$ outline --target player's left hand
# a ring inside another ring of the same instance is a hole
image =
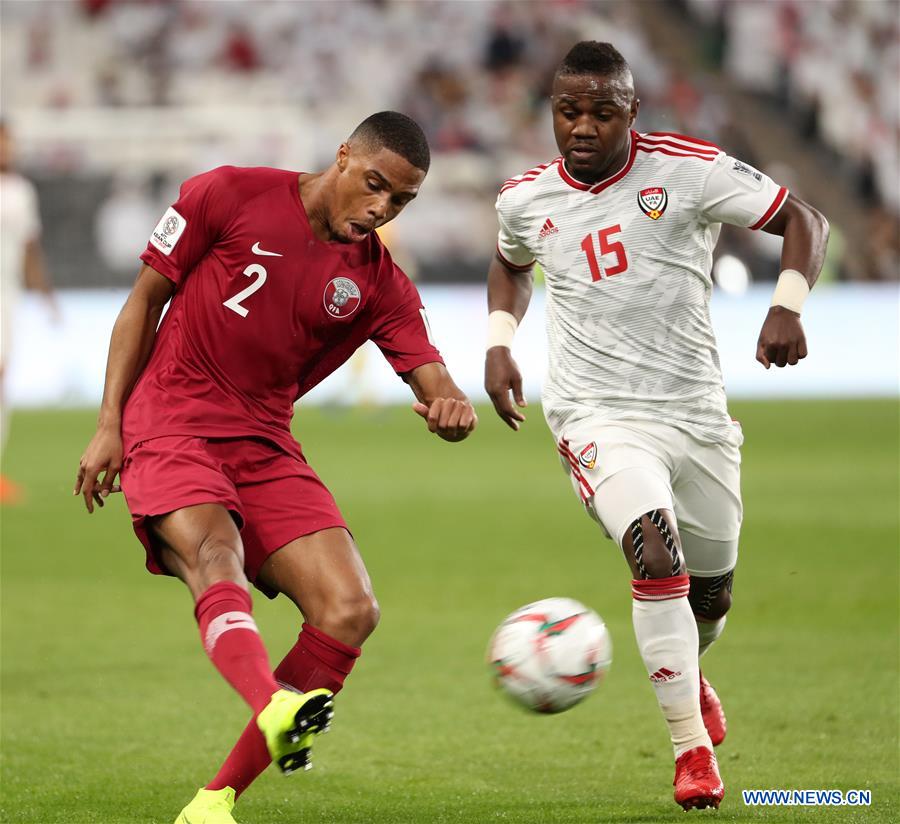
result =
[[[771,306],[761,330],[757,346],[756,358],[767,370],[773,363],[778,367],[796,364],[808,354],[805,336],[799,314],[780,306]]]
[[[467,400],[448,398],[436,398],[429,405],[418,401],[414,403],[412,409],[427,421],[429,431],[450,442],[457,442],[466,438],[477,427],[478,419],[472,404]]]

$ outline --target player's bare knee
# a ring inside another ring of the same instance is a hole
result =
[[[710,578],[692,577],[690,586],[689,601],[694,613],[698,618],[710,621],[716,621],[724,617],[730,609],[732,604],[733,570],[723,575]]]
[[[672,558],[662,541],[657,537],[645,541],[643,564],[647,578],[661,578],[673,575],[673,565]]]
[[[712,620],[718,620],[724,617],[730,609],[732,604],[732,595],[730,591],[723,589],[713,598],[707,609],[705,616]]]
[[[372,633],[380,620],[380,609],[377,601],[370,591],[351,595],[344,595],[333,598],[316,610],[306,614],[307,621],[342,642],[352,646],[360,646]]]
[[[234,574],[243,575],[243,546],[239,541],[235,542],[215,536],[207,536],[200,544],[197,554],[197,562],[198,570],[204,574],[218,574],[225,578],[231,578]]]
[[[673,528],[659,510],[653,510],[633,522],[629,530],[630,541],[627,542],[633,555],[633,567],[641,578],[660,578],[683,574],[684,566],[682,554]]]
[[[375,629],[380,619],[380,609],[377,601],[371,593],[367,593],[351,600],[345,601],[336,610],[335,618],[344,631],[355,638],[354,646],[359,646]]]

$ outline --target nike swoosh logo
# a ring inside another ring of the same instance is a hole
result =
[[[259,242],[257,242],[252,246],[251,250],[254,254],[262,256],[275,256],[279,257],[283,256],[283,254],[275,252],[263,250],[259,245]]]
[[[253,624],[253,622],[247,619],[234,619],[228,618],[225,620],[225,624],[228,625],[242,624],[248,626]]]

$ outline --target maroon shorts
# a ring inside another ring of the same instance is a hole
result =
[[[220,504],[228,509],[241,531],[247,577],[270,598],[278,594],[257,583],[257,574],[268,556],[295,539],[326,528],[347,526],[330,492],[306,462],[288,455],[267,441],[253,439],[223,439],[182,436],[166,436],[140,442],[126,456],[121,474],[121,484],[133,521],[134,531],[146,549],[146,566],[153,574],[170,574],[161,564],[147,529],[146,519],[190,506],[208,503]]]

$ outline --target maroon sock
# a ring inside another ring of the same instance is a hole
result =
[[[348,646],[315,627],[304,622],[297,642],[276,669],[275,676],[278,681],[303,692],[313,689],[326,688],[336,695],[342,688],[345,680],[361,653],[361,648]]]
[[[297,642],[275,671],[275,677],[281,683],[304,692],[312,689],[327,688],[335,694],[340,691],[361,652],[359,648],[346,645],[316,628],[304,623]],[[211,790],[220,790],[227,786],[233,788],[238,797],[263,771],[271,761],[264,739],[253,718],[249,723],[215,777],[205,788]]]
[[[247,702],[255,714],[267,705],[272,695],[279,687],[271,671],[267,654],[255,623],[251,615],[252,603],[249,593],[242,587],[226,580],[212,585],[197,600],[195,613],[204,647],[211,661],[226,680]]]

